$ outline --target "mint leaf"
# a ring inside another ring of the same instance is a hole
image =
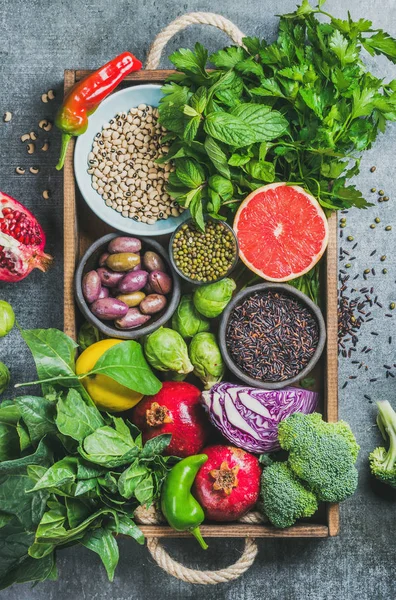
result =
[[[255,131],[240,119],[230,114],[223,112],[219,112],[215,113],[211,113],[205,118],[204,128],[207,133],[214,138],[219,140],[224,143],[235,147],[242,147],[255,142],[256,138]]]
[[[270,107],[260,104],[246,103],[244,104],[239,104],[236,108],[232,110],[232,114],[238,117],[254,129],[256,141],[260,141],[270,140],[283,134],[287,128],[288,122],[279,111],[271,111]]]
[[[272,183],[275,179],[275,167],[273,163],[266,161],[252,160],[246,164],[245,169],[253,178],[258,179],[267,183]]]
[[[190,201],[189,206],[190,212],[192,216],[199,228],[203,231],[205,230],[205,223],[203,213],[202,197],[202,193],[200,189],[196,190]]]
[[[189,158],[183,159],[178,159],[176,165],[176,174],[178,178],[181,183],[189,188],[197,188],[204,182],[205,178],[205,173],[201,165],[194,160]]]
[[[195,93],[191,98],[190,103],[192,108],[200,115],[205,110],[208,99],[207,90],[205,87],[201,86]]]
[[[208,184],[211,189],[213,189],[225,202],[233,197],[233,185],[231,181],[219,175],[214,175],[208,179]]]
[[[230,171],[227,164],[227,157],[226,155],[217,143],[212,137],[208,135],[205,140],[204,146],[208,156],[211,161],[219,173],[228,178],[230,177]]]
[[[245,154],[239,154],[233,153],[235,154],[232,154],[228,162],[229,165],[237,167],[245,165],[246,163],[250,161],[251,157],[249,155]]]

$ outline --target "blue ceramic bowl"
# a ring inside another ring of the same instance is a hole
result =
[[[103,125],[120,112],[128,112],[130,108],[135,107],[142,103],[157,107],[162,95],[160,85],[150,84],[129,87],[113,94],[108,97],[89,118],[89,124],[86,132],[77,138],[74,156],[74,170],[78,186],[83,197],[93,212],[102,220],[119,231],[139,236],[157,236],[171,233],[185,220],[191,216],[188,210],[178,217],[170,217],[166,220],[158,220],[154,225],[148,225],[123,216],[110,207],[107,207],[103,199],[91,185],[91,175],[87,172],[88,166],[88,154],[90,153],[95,135],[101,131]]]

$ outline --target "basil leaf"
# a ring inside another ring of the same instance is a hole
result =
[[[82,545],[99,555],[106,570],[110,582],[114,581],[114,573],[118,563],[119,557],[119,551],[117,542],[109,528],[101,527],[100,528],[87,532],[81,541]]]
[[[99,359],[90,373],[106,375],[128,388],[145,395],[155,395],[161,388],[161,383],[153,373],[144,357],[141,345],[138,342],[130,340],[116,345],[106,351]]]
[[[236,147],[242,147],[250,144],[256,141],[255,131],[240,119],[230,114],[224,112],[208,113],[204,123],[204,128],[207,134],[229,145]]]
[[[245,167],[247,172],[254,178],[268,183],[272,183],[275,179],[275,169],[274,164],[266,161],[251,160]]]
[[[88,406],[84,401],[76,390],[70,390],[66,397],[59,400],[56,407],[57,413],[55,420],[57,428],[62,434],[70,437],[79,442],[81,442],[90,434],[100,427],[102,427],[105,423],[98,409],[94,406]]]
[[[227,178],[230,178],[230,171],[227,162],[227,157],[226,155],[217,143],[212,137],[208,135],[205,139],[205,149],[209,158],[219,173]]]
[[[189,188],[195,189],[203,183],[205,179],[205,174],[203,168],[195,160],[188,158],[183,159],[178,159],[176,165],[176,174],[178,178],[181,183]]]

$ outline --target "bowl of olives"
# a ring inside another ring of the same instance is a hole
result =
[[[78,306],[85,318],[105,336],[127,340],[138,338],[151,333],[169,320],[177,308],[180,297],[180,282],[165,250],[158,242],[149,238],[141,238],[115,234],[109,234],[102,237],[92,244],[81,259],[75,274],[75,293]]]

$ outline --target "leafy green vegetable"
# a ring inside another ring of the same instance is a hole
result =
[[[99,330],[86,320],[79,330],[78,335],[77,342],[81,349],[84,350],[94,343],[98,342],[101,338]]]
[[[217,52],[208,58],[215,67],[213,71],[206,71],[207,51],[200,45],[195,46],[195,51],[180,49],[169,57],[179,72],[169,78],[163,89],[164,95],[159,108],[161,123],[171,132],[167,139],[171,141],[168,158],[174,161],[177,170],[169,180],[169,193],[184,206],[189,206],[194,218],[202,226],[205,212],[216,218],[236,210],[238,203],[251,191],[264,183],[284,181],[301,185],[316,197],[327,211],[352,207],[366,208],[369,204],[360,191],[347,181],[359,172],[361,153],[371,147],[379,132],[384,132],[387,121],[396,121],[396,84],[376,77],[368,71],[361,58],[362,48],[372,55],[382,55],[396,64],[396,41],[384,31],[373,29],[370,21],[363,19],[354,22],[349,15],[345,21],[331,16],[322,9],[323,1],[315,8],[304,0],[295,13],[283,15],[280,20],[278,39],[270,45],[257,38],[244,38],[245,48],[232,46]],[[231,190],[229,198],[221,195],[210,185],[210,179],[217,173],[227,180]],[[188,156],[189,170],[199,172],[199,176],[186,178],[183,164]],[[311,297],[317,297],[317,290],[308,282],[302,282],[309,290]]]
[[[200,332],[209,331],[210,327],[210,324],[208,320],[197,312],[193,304],[192,295],[183,295],[175,312],[172,318],[172,328],[178,332],[183,338],[190,338]]]

